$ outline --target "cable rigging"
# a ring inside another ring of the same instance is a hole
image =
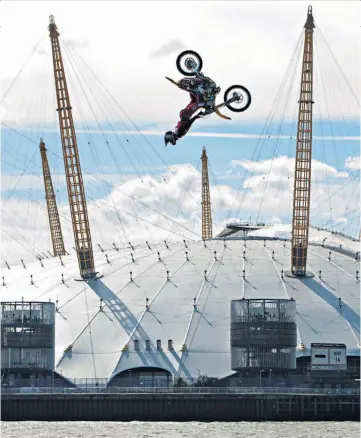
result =
[[[266,143],[270,136],[270,129],[276,115],[276,111],[280,101],[286,84],[288,80],[289,73],[295,60],[297,61],[297,55],[300,51],[303,40],[303,30],[299,37],[286,69],[285,73],[282,79],[274,100],[265,122],[263,126],[255,147],[250,159],[252,161],[259,162],[261,154]],[[249,180],[253,178],[255,171],[254,169],[248,177],[249,172],[246,167],[245,173],[237,190],[233,204],[234,205],[244,185],[247,176]],[[240,212],[249,189],[249,185],[246,185],[241,200],[238,201],[239,206],[235,213],[235,217],[239,217]],[[229,220],[233,210],[233,206],[227,213],[226,220]]]
[[[82,60],[94,77],[99,84],[105,91],[111,99],[119,109],[125,116],[134,127],[139,134],[144,140],[151,148],[152,150],[158,157],[170,172],[175,176],[175,175],[172,169],[159,154],[153,146],[149,141],[139,129],[128,115],[126,112],[120,105],[105,86],[99,79],[94,72],[86,62],[81,56],[80,54],[76,52],[74,48],[73,49],[78,55],[81,60]],[[184,185],[182,189],[185,189]]]
[[[81,56],[74,50],[74,51],[83,62],[83,63],[92,74],[95,79],[95,84],[89,85],[88,83],[88,88],[93,95],[95,100],[95,91],[101,84],[100,91],[104,91],[104,86],[99,80]],[[122,143],[120,142],[119,137],[110,122],[104,111],[102,112],[105,116],[106,120],[117,140],[127,156],[128,159],[140,177],[141,176],[136,166],[129,155],[126,148],[124,148]],[[137,146],[142,148],[143,155],[146,153],[140,143],[135,139]],[[161,202],[161,198],[155,186],[154,188],[155,192]],[[137,149],[135,148],[133,151],[134,156],[138,157]],[[171,198],[170,200],[177,208],[178,206],[174,199]],[[109,142],[105,139],[108,148],[111,152],[111,147]],[[111,107],[108,103],[105,106],[108,112]],[[140,155],[141,159],[145,165],[149,164],[143,160],[142,155]],[[103,135],[103,130],[98,121],[98,125]],[[153,165],[155,167],[150,157],[146,154],[147,157]],[[115,161],[118,166],[118,172],[120,167],[116,158]],[[84,80],[86,80],[83,74],[81,73]],[[128,141],[128,146],[132,144]],[[158,167],[156,170],[159,173]],[[189,189],[185,188],[186,192]],[[160,209],[163,206],[159,205]],[[112,154],[112,155],[114,159],[114,154]],[[182,213],[181,209],[179,212]],[[125,125],[127,129],[129,128]],[[98,101],[98,105],[100,106]]]
[[[47,29],[40,38],[38,42],[34,45],[30,53],[26,59],[24,63],[5,92],[0,101],[0,105],[2,104],[18,79],[26,66],[34,54],[37,50],[40,44],[44,39],[47,34]]]
[[[87,95],[83,87],[82,82],[76,72],[74,64],[70,58],[69,54],[66,49],[69,61],[71,64],[82,89],[85,97],[88,103],[92,113],[98,125],[100,131],[106,144],[109,151],[117,167],[119,173],[122,175],[121,168],[111,148],[107,138],[105,135],[101,125],[98,119]],[[89,91],[95,100],[94,92],[87,82],[81,71],[80,73],[84,82],[88,87]],[[116,209],[117,216],[123,230],[123,234],[127,236],[124,229],[117,210]],[[136,166],[135,166],[126,150],[125,151],[129,160],[132,164],[136,170]],[[139,211],[135,205],[135,207],[139,216]],[[149,229],[148,231],[149,235],[151,236]],[[108,121],[106,116],[105,116],[108,123],[111,126]],[[104,111],[101,112],[105,115]],[[128,242],[129,240],[127,237],[126,238]],[[116,208],[113,202],[115,210]],[[102,109],[100,105],[98,106]],[[122,145],[121,143],[122,148],[124,149]],[[124,175],[123,177],[125,182]]]
[[[165,228],[160,225],[150,222],[143,218],[137,218],[129,213],[124,211],[122,213],[130,216],[137,219],[148,223],[149,224],[164,230],[168,231],[170,233],[183,237],[182,235],[171,230]],[[84,173],[89,175],[102,182],[110,187],[115,190],[118,190],[115,186],[96,175],[91,172],[86,172],[88,171],[84,170]],[[30,141],[36,144],[36,142],[31,139],[23,134],[12,128],[7,125],[6,123],[2,122],[3,125],[15,132],[23,136]],[[61,161],[62,157],[56,153],[50,150],[48,150],[49,154],[50,154],[57,158]],[[191,233],[193,233],[192,230],[185,229]],[[170,218],[165,217],[165,218],[170,220]],[[194,239],[188,238],[192,241]],[[178,225],[180,224],[176,223],[174,224]],[[33,154],[35,155],[36,150]],[[69,218],[66,219],[70,220]],[[127,195],[130,196],[132,195]]]

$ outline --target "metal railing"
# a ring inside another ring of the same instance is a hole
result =
[[[104,388],[94,387],[81,388],[51,387],[15,387],[13,388],[1,388],[1,394],[77,394],[94,393],[121,394],[154,394],[158,393],[163,394],[238,394],[318,394],[341,395],[360,395],[360,388],[307,388],[297,387],[293,388],[283,387],[108,387]]]

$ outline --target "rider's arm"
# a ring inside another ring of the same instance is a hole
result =
[[[194,91],[197,87],[199,85],[203,84],[204,80],[203,78],[191,77],[185,77],[187,78],[182,78],[178,83],[179,88],[180,88],[187,91]]]

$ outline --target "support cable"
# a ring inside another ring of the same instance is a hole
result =
[[[89,70],[93,75],[96,80],[105,91],[111,99],[120,110],[134,127],[139,134],[150,147],[166,167],[173,175],[174,176],[176,176],[172,169],[159,154],[150,142],[139,129],[128,115],[126,112],[120,105],[105,86],[98,78],[94,72],[86,62],[81,56],[79,53],[77,53],[80,59],[82,59],[82,60]],[[183,185],[181,186],[185,189]]]
[[[276,109],[278,105],[278,101],[280,100],[285,84],[288,79],[289,72],[302,44],[303,38],[303,30],[299,37],[295,48],[292,54],[289,62],[287,66],[286,71],[282,79],[271,108],[271,109],[263,126],[261,133],[251,157],[251,161],[259,162],[260,156],[269,135],[267,136],[268,129],[270,128],[276,113]],[[238,210],[237,208],[236,216],[239,216],[245,198],[248,192],[249,187],[248,184],[243,193],[242,199],[240,200]],[[235,200],[238,199],[238,196],[243,186],[245,180],[249,172],[246,168],[245,174],[240,185],[239,186],[236,193]],[[233,206],[228,212],[226,220],[229,220],[233,210]],[[254,169],[248,179],[251,179],[254,175],[255,171]],[[234,200],[233,204],[236,202]]]
[[[123,147],[123,145],[109,120],[103,111],[106,119],[109,126],[126,155],[129,161],[132,165],[139,177],[141,178],[141,175],[133,161],[131,157],[128,153],[126,148]],[[79,54],[74,50],[74,51],[82,61],[95,78],[96,79],[95,86],[91,86],[88,84],[89,89],[97,103],[100,108],[101,108],[100,102],[96,99],[94,91],[99,84],[104,87],[95,75],[94,73]],[[98,121],[99,128],[106,142],[108,148],[115,162],[118,166],[119,171],[119,163],[112,150],[110,144],[105,137],[104,132]],[[161,197],[155,187],[154,190],[161,202]],[[158,169],[152,162],[148,156],[148,159],[153,165],[153,166],[159,174]],[[172,199],[172,201],[177,208],[180,206]],[[137,148],[134,152],[136,157],[138,157]],[[147,161],[142,160],[145,166],[147,163]],[[110,105],[106,105],[107,110],[109,110]],[[181,209],[179,209],[179,212],[182,213]],[[85,79],[83,74],[81,73],[83,78]],[[137,141],[136,143],[141,147]],[[144,149],[142,153],[145,153]],[[101,88],[99,89],[104,92]]]
[[[2,97],[0,101],[0,105],[2,104],[20,76],[26,66],[34,54],[47,33],[47,29],[32,49],[29,55],[20,69],[12,81]]]

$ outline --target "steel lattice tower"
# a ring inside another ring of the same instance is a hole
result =
[[[301,85],[299,105],[298,125],[296,151],[294,182],[292,233],[291,272],[297,276],[306,276],[309,225],[311,174],[312,144],[312,115],[313,95],[313,32],[315,27],[312,12],[312,7],[309,5],[307,19],[305,26],[304,48],[303,55]]]
[[[61,227],[59,215],[52,181],[49,165],[47,157],[45,144],[41,138],[40,143],[40,150],[42,162],[43,174],[44,179],[45,195],[47,206],[51,236],[53,248],[53,252],[54,256],[61,256],[66,254]]]
[[[95,277],[96,274],[94,264],[94,260],[87,208],[81,169],[72,112],[65,73],[59,41],[59,35],[53,16],[50,16],[50,22],[49,27],[52,50],[53,64],[59,120],[67,186],[68,195],[71,213],[74,236],[80,272],[83,279],[89,279]]]
[[[202,239],[212,238],[212,215],[211,211],[210,190],[209,186],[208,163],[208,159],[205,147],[203,147],[202,156],[201,155],[202,165],[202,203],[201,201],[202,207]]]

